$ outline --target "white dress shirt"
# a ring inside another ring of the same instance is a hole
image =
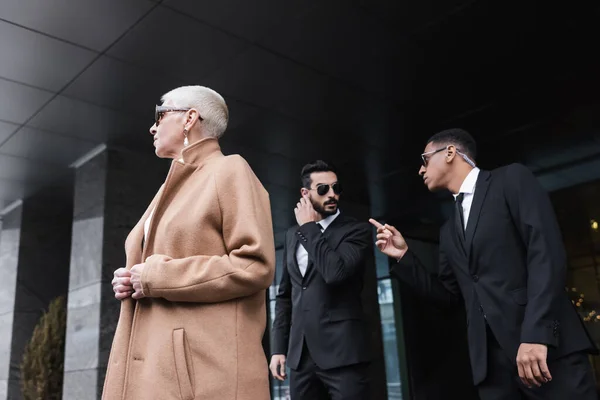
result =
[[[296,258],[300,271],[303,277],[305,275],[308,264],[308,254],[306,250],[302,244],[299,244],[296,253]],[[339,208],[336,213],[316,222],[321,225],[321,231],[324,232],[327,228],[335,219],[340,213]]]
[[[464,229],[466,229],[467,224],[475,190],[477,180],[480,170],[479,168],[475,167],[469,173],[463,182],[458,193],[453,195],[456,201],[456,199],[459,193],[463,193],[464,193],[464,196],[462,204],[464,220]]]

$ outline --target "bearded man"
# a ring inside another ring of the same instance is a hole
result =
[[[274,377],[282,381],[287,378],[286,367],[290,368],[290,392],[292,400],[309,399],[360,400],[369,398],[368,371],[370,352],[366,345],[369,336],[361,302],[361,295],[365,266],[372,244],[372,235],[370,226],[340,212],[338,204],[342,190],[335,168],[326,162],[319,160],[304,166],[301,173],[301,197],[294,211],[298,223],[286,232],[281,277],[275,306],[276,314],[272,330],[273,343],[270,370]]]

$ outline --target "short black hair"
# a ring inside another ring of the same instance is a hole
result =
[[[322,160],[317,160],[304,165],[301,171],[301,183],[304,188],[310,189],[312,182],[310,175],[315,172],[332,172],[337,175],[336,169],[333,165]]]
[[[466,130],[458,128],[444,130],[439,132],[430,137],[427,143],[432,143],[443,145],[455,145],[459,151],[467,156],[473,161],[475,161],[477,153],[476,143],[473,137]]]

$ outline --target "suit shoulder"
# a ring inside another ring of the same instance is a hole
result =
[[[337,218],[340,218],[340,225],[347,227],[348,230],[355,230],[363,232],[371,232],[371,224],[367,221],[358,220],[358,219],[354,217],[342,214]]]
[[[523,164],[519,163],[512,163],[507,165],[497,168],[491,171],[492,175],[514,176],[517,175],[533,175],[532,171],[527,167]]]
[[[518,163],[514,163],[497,169],[498,180],[504,188],[505,192],[510,193],[514,193],[520,191],[524,191],[529,192],[543,189],[537,178],[531,170],[525,165]]]

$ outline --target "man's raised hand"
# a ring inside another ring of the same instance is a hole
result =
[[[405,240],[399,231],[393,226],[386,224],[382,224],[372,218],[368,221],[377,228],[377,239],[376,244],[380,251],[388,256],[398,260],[402,258],[408,249],[408,246]]]

